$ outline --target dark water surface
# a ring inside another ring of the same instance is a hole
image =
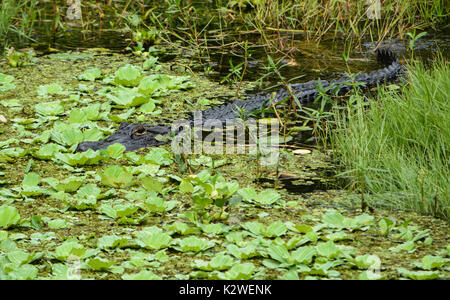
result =
[[[263,46],[268,43],[258,34],[245,32],[240,25],[222,30],[214,30],[214,23],[212,29],[208,34],[208,50],[196,55],[188,44],[183,52],[165,53],[159,60],[168,60],[184,56],[188,59],[197,58],[197,65],[193,64],[192,69],[201,72],[208,70],[210,78],[219,81],[230,73],[230,61],[235,66],[243,62],[245,55],[248,61],[244,80],[255,81],[267,74],[268,54],[276,62],[283,66],[280,70],[282,76],[288,80],[299,82],[318,78],[329,79],[340,76],[348,70],[355,73],[372,71],[381,67],[372,54],[377,44],[370,41],[364,41],[352,52],[348,64],[349,70],[343,61],[342,56],[346,48],[346,40],[323,37],[320,43],[310,42],[306,40],[303,34],[293,34],[285,32],[267,32],[267,38],[281,51]],[[123,29],[124,25],[120,22],[116,12],[111,9],[105,11],[102,20],[97,17],[97,9],[93,8],[90,12],[90,25],[84,28],[80,25],[86,25],[88,17],[84,16],[83,22],[62,20],[63,28],[54,31],[54,19],[52,2],[41,5],[40,21],[35,24],[33,38],[35,42],[12,37],[10,45],[18,49],[32,47],[45,53],[50,47],[61,51],[74,50],[81,50],[89,48],[104,48],[119,52],[130,46],[132,34],[130,30]],[[450,54],[450,26],[446,25],[437,32],[430,32],[415,43],[415,56],[431,61],[438,50],[448,59]],[[408,59],[410,54],[407,50],[408,40],[391,40],[386,42],[401,57]],[[203,11],[197,18],[199,29],[203,21],[207,22],[208,10],[214,9],[203,1],[192,1],[192,5],[196,6],[197,11]],[[273,83],[279,82],[279,76],[266,76],[263,81]],[[246,54],[243,45],[248,40],[248,50]],[[223,47],[223,43],[233,45],[229,47]],[[61,11],[65,11],[68,7],[60,7]],[[162,13],[166,13],[165,8],[161,7]],[[146,6],[143,11],[150,7]],[[200,62],[197,57],[201,58]]]

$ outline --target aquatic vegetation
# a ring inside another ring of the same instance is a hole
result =
[[[102,73],[100,69],[98,68],[92,68],[88,69],[78,76],[78,79],[81,80],[90,81],[94,81],[101,78],[102,77]]]
[[[100,162],[109,158],[108,152],[106,150],[92,151],[89,151],[72,154],[70,153],[64,153],[58,152],[53,155],[55,159],[67,164],[71,166],[92,165],[96,165]]]
[[[65,91],[64,90],[60,84],[56,83],[51,83],[53,84],[42,85],[37,89],[37,93],[40,97],[44,98],[48,98],[50,94],[51,95],[64,95],[68,93]]]
[[[18,211],[15,207],[11,206],[4,205],[0,206],[0,227],[6,229],[18,223],[20,219],[20,215]]]
[[[124,87],[107,80],[126,63],[141,66],[147,57],[108,55],[82,56],[77,60],[40,57],[42,73],[39,79],[28,80],[37,66],[28,66],[26,70],[9,67],[4,61],[5,73],[14,75],[13,83],[21,94],[16,94],[14,90],[6,91],[1,103],[9,123],[0,128],[0,258],[0,279],[237,279],[393,279],[402,277],[419,279],[448,277],[448,255],[450,247],[445,239],[446,227],[438,220],[403,212],[388,212],[378,210],[371,214],[359,212],[349,200],[351,195],[339,190],[288,191],[282,180],[275,191],[272,182],[255,181],[257,171],[251,157],[230,154],[218,155],[187,154],[184,159],[174,154],[169,145],[126,152],[124,146],[117,143],[99,151],[74,152],[79,142],[89,140],[95,140],[111,133],[119,125],[112,123],[114,116],[135,122],[144,116],[143,122],[162,122],[191,111],[199,98],[205,98],[204,104],[213,105],[236,91],[198,76],[186,77],[183,72],[170,70],[169,65],[158,61],[159,70],[140,68],[141,80],[133,87]],[[313,147],[311,151],[303,155],[293,155],[290,149],[281,149],[279,172],[281,176],[294,175],[298,182],[314,181],[333,168],[330,157]],[[116,89],[133,90],[151,99],[139,106],[129,106],[115,102],[106,95],[115,94]],[[103,77],[88,82],[79,75],[98,66]],[[274,178],[272,168],[260,169],[261,178]],[[191,170],[180,168],[180,160],[189,165]],[[63,80],[49,81],[55,75],[64,76]],[[64,74],[60,70],[70,66],[72,73]],[[40,85],[42,97],[36,93]],[[159,109],[163,114],[151,114]]]
[[[131,65],[132,64],[127,64],[116,71],[114,75],[114,80],[113,82],[118,85],[128,86],[129,87],[133,87],[137,86],[142,78],[141,70],[140,67]]]
[[[0,73],[0,91],[7,91],[15,88],[17,86],[12,82],[14,81],[14,77],[10,75],[6,75],[2,73]]]
[[[448,146],[450,141],[448,99],[450,74],[447,61],[439,58],[428,71],[421,63],[414,64],[408,72],[409,84],[398,90],[387,87],[381,89],[375,99],[370,99],[368,105],[361,95],[355,96],[345,109],[335,109],[338,127],[332,129],[332,145],[346,169],[342,176],[349,179],[352,184],[361,188],[361,193],[365,195],[372,205],[380,205],[399,208],[411,209],[447,218],[449,213],[448,169],[446,163],[448,159]]]
[[[164,232],[158,227],[145,227],[143,230],[135,233],[136,237],[136,241],[138,245],[144,248],[148,249],[159,250],[167,247],[172,243],[172,239],[170,235]]]
[[[35,62],[36,60],[37,59],[33,56],[37,55],[31,50],[24,52],[20,52],[13,49],[15,48],[10,48],[5,56],[9,64],[13,67],[21,67],[26,66]]]

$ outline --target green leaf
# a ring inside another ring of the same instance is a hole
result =
[[[101,74],[102,73],[100,69],[96,68],[92,68],[85,70],[83,73],[78,76],[78,79],[81,80],[90,81],[94,81],[102,77]]]
[[[234,259],[230,256],[222,253],[220,253],[215,256],[208,262],[201,260],[195,260],[192,266],[195,268],[206,271],[212,271],[216,270],[220,271],[225,270],[230,268],[236,263]]]
[[[339,212],[333,210],[328,212],[322,216],[322,222],[323,222],[333,227],[341,228],[344,227],[344,223],[345,217],[340,214]]]
[[[282,222],[281,221],[277,221],[270,224],[263,233],[264,236],[269,237],[275,237],[283,235],[286,233],[287,229],[286,225]]]
[[[38,269],[34,266],[29,264],[25,264],[16,267],[8,273],[7,279],[16,280],[32,280],[36,278],[38,273]]]
[[[51,229],[56,229],[67,228],[71,226],[72,224],[63,219],[55,219],[48,222],[48,227]]]
[[[408,241],[395,247],[388,248],[393,252],[397,252],[404,251],[410,252],[410,253],[415,251],[416,247],[415,242],[411,240],[409,241]]]
[[[144,158],[145,162],[147,162],[160,165],[169,165],[173,163],[172,156],[172,154],[166,150],[162,148],[152,148],[149,154],[147,154]]]
[[[143,177],[145,178],[141,178],[142,185],[144,186],[146,190],[150,191],[154,191],[158,193],[161,193],[163,189],[163,184],[158,180],[151,177]]]
[[[81,258],[86,252],[84,246],[73,240],[67,240],[62,244],[55,249],[55,255],[54,253],[55,258],[61,261],[66,261],[71,255],[76,256]]]
[[[114,265],[114,262],[108,260],[100,257],[96,257],[89,259],[87,262],[88,267],[95,271],[105,271],[109,270],[112,265]]]
[[[311,246],[303,246],[305,247],[300,247],[295,250],[296,251],[291,252],[291,256],[293,261],[297,264],[301,264],[308,265],[312,262],[312,258],[317,254],[315,247]]]
[[[439,272],[437,271],[412,271],[405,269],[407,268],[399,267],[401,268],[397,268],[397,270],[402,276],[407,277],[414,280],[433,280],[439,278]]]
[[[277,221],[270,224],[270,225],[266,227],[262,224],[258,222],[247,222],[242,225],[241,226],[256,235],[261,235],[267,237],[275,237],[280,236],[286,233],[287,229],[286,225],[282,222],[281,221]]]
[[[246,229],[256,235],[263,235],[264,229],[265,229],[264,225],[258,222],[247,222],[241,225],[244,229]]]
[[[270,244],[267,250],[267,254],[273,259],[283,264],[290,265],[292,264],[292,261],[290,253],[284,245],[280,245]]]
[[[47,98],[49,94],[50,95],[62,95],[67,94],[67,92],[63,90],[63,88],[57,83],[51,83],[53,84],[44,85],[40,85],[38,88],[37,92],[40,97]]]
[[[180,202],[176,200],[166,201],[159,197],[155,193],[151,193],[149,197],[145,199],[143,204],[141,207],[148,212],[161,213],[172,210],[172,209]]]
[[[378,223],[379,230],[379,234],[386,236],[390,233],[395,226],[396,224],[396,222],[386,218],[382,218]]]
[[[188,179],[182,179],[182,180],[179,186],[179,189],[181,193],[193,193],[194,191],[194,187]]]
[[[334,233],[328,234],[322,238],[327,241],[329,240],[334,241],[348,240],[352,239],[350,235],[346,234],[345,232],[339,231]]]
[[[164,93],[165,92],[188,89],[194,86],[192,82],[188,81],[188,77],[173,76],[162,74],[152,74],[154,75],[145,76],[141,81],[138,88],[140,93],[142,93],[146,95],[157,94],[156,92]]]
[[[174,223],[168,226],[167,225],[167,230],[170,231],[170,234],[177,233],[181,235],[187,235],[195,233],[198,230],[194,227],[192,227],[187,224],[179,222],[174,222]]]
[[[135,233],[137,238],[136,242],[140,246],[147,249],[157,250],[168,247],[172,243],[172,239],[169,234],[163,232],[160,228],[154,226],[152,227],[148,227],[141,231]]]
[[[85,179],[84,177],[78,177],[72,176],[70,177],[65,179],[55,186],[58,191],[70,192],[74,192],[77,191],[80,186],[81,186]]]
[[[48,160],[52,159],[56,152],[64,151],[66,149],[64,147],[53,143],[49,143],[42,146],[39,149],[33,156],[40,159],[44,160]]]
[[[113,187],[127,187],[132,185],[135,183],[133,179],[133,175],[127,171],[122,167],[117,165],[113,165],[113,166],[108,167],[104,172],[100,174],[101,180],[101,182],[105,185]]]
[[[80,124],[84,124],[88,121],[93,120],[97,120],[101,119],[100,110],[101,105],[98,103],[96,104],[92,104],[85,108],[76,108],[78,107],[73,108],[70,112],[69,119],[69,123]]]
[[[78,189],[76,196],[80,198],[84,198],[86,199],[91,198],[96,199],[100,199],[101,191],[101,189],[95,184],[90,183],[88,184],[87,184]]]
[[[317,254],[328,258],[334,258],[338,256],[341,252],[341,250],[331,241],[329,241],[325,243],[320,243],[316,246]]]
[[[106,95],[107,98],[117,104],[120,105],[128,107],[132,107],[139,106],[148,102],[150,99],[149,97],[144,95],[140,93],[135,89],[132,89],[121,87],[117,88],[115,88],[112,93]]]
[[[357,229],[361,230],[365,230],[369,228],[368,226],[372,224],[374,219],[372,216],[365,214],[357,216],[353,218],[343,217],[338,211],[334,210],[328,210],[322,217],[322,222],[333,228],[345,228],[349,230],[353,230]]]
[[[119,143],[115,143],[112,145],[108,146],[106,150],[111,158],[116,159],[117,159],[121,158],[126,148],[125,146]]]
[[[31,172],[26,174],[25,175],[22,182],[22,187],[29,186],[37,186],[40,180],[40,176],[37,173]]]
[[[42,253],[38,254],[32,253],[28,253],[22,250],[15,250],[7,253],[7,256],[10,262],[14,264],[19,265],[26,264],[31,262],[42,257]]]
[[[198,225],[205,234],[210,235],[217,235],[222,234],[229,231],[230,229],[230,227],[225,225],[221,223],[218,223],[214,224],[198,224]]]
[[[381,262],[380,258],[376,255],[365,254],[365,255],[358,256],[353,259],[349,259],[357,268],[362,269],[367,269],[372,267],[378,270],[381,266]]]
[[[249,280],[253,274],[255,269],[255,266],[251,263],[240,263],[242,264],[237,264],[233,266],[230,270],[224,273],[220,273],[219,276],[220,279],[231,280]]]
[[[228,245],[227,247],[227,251],[234,256],[239,259],[248,259],[253,257],[260,256],[260,254],[255,245],[247,245],[249,246],[239,248],[238,246],[234,245]]]
[[[426,255],[426,256],[422,258],[422,262],[421,266],[419,263],[418,267],[419,267],[426,270],[438,269],[450,262],[450,260],[439,256]]]
[[[245,188],[238,191],[238,194],[242,196],[245,201],[250,202],[255,202],[262,205],[270,205],[274,203],[279,199],[282,197],[274,190],[265,190],[258,194],[256,192],[253,188],[249,187],[251,188]]]
[[[358,277],[358,280],[379,280],[383,279],[383,276],[377,272],[375,272],[372,270],[365,270],[367,271],[363,271]]]
[[[141,73],[141,69],[139,67],[131,65],[132,64],[126,64],[125,66],[121,67],[115,72],[114,77],[114,83],[118,85],[129,86],[133,87],[138,85],[142,77]]]
[[[17,86],[11,82],[15,81],[14,80],[14,77],[10,75],[6,75],[2,73],[0,73],[0,92],[2,92],[10,90],[15,88]]]
[[[18,223],[20,219],[20,215],[18,211],[15,207],[11,206],[3,205],[1,206],[0,207],[0,228],[2,228],[6,229]]]
[[[158,59],[158,57],[150,56],[149,56],[145,62],[143,64],[143,68],[144,70],[148,70],[152,68],[154,66]]]
[[[113,205],[105,203],[103,203],[100,207],[100,211],[109,217],[114,219],[119,218],[128,217],[134,214],[138,209],[138,207],[133,204],[119,204]]]
[[[72,154],[66,153],[57,153],[53,156],[57,159],[71,166],[89,165],[93,165],[97,164],[101,161],[110,158],[106,150],[99,150],[95,151],[91,149],[87,149],[89,150]]]
[[[103,249],[112,249],[126,247],[129,243],[128,239],[124,237],[122,237],[115,235],[109,235],[105,236],[102,236],[102,237],[98,239],[97,244],[98,248]]]
[[[192,252],[197,253],[208,249],[214,246],[214,241],[212,241],[205,239],[200,238],[193,236],[192,236],[182,239],[177,239],[176,242],[179,246],[174,246],[175,249],[182,252]]]
[[[145,103],[140,106],[139,111],[143,113],[153,113],[153,115],[159,113],[157,112],[161,112],[161,110],[155,111],[156,106],[154,101],[150,99],[149,102]]]
[[[82,210],[95,209],[97,205],[97,200],[95,197],[83,198],[77,197],[78,195],[77,193],[74,198],[71,194],[70,194],[60,191],[61,192],[53,193],[51,196],[56,199],[60,200],[67,205],[68,205],[68,208],[79,210]]]

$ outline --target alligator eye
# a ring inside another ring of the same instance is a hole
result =
[[[141,126],[137,127],[132,133],[134,135],[142,135],[147,134],[147,129],[146,131],[145,127]]]

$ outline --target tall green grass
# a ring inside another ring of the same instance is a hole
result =
[[[1,0],[0,4],[0,46],[4,47],[8,37],[12,33],[16,34],[20,38],[25,38],[33,40],[31,37],[33,28],[37,18],[39,11],[37,8],[38,0],[26,0],[22,1],[12,0]]]
[[[449,13],[449,8],[445,0],[390,0],[380,1],[379,9],[377,14],[368,12],[369,8],[378,6],[371,6],[365,1],[320,0],[298,1],[288,0],[272,1],[246,0],[244,1],[231,1],[227,3],[238,3],[247,6],[246,10],[240,9],[240,20],[252,26],[262,33],[268,30],[288,30],[304,32],[307,38],[314,38],[319,40],[327,33],[337,36],[356,37],[370,36],[375,40],[381,40],[399,35],[401,37],[413,28],[424,28],[448,21]],[[249,10],[250,5],[253,9]]]
[[[363,200],[373,205],[399,209],[413,210],[426,214],[431,214],[448,219],[450,210],[449,187],[450,105],[450,74],[449,63],[440,58],[433,65],[431,69],[426,69],[422,63],[418,62],[407,72],[409,82],[399,90],[380,88],[376,99],[367,100],[361,95],[353,96],[346,108],[335,108],[336,123],[331,138],[331,145],[346,171],[342,173],[359,192],[363,194]]]
[[[11,26],[13,22],[13,19],[17,14],[19,10],[19,6],[16,1],[12,0],[1,0],[0,13],[0,38],[4,38],[10,29]]]

